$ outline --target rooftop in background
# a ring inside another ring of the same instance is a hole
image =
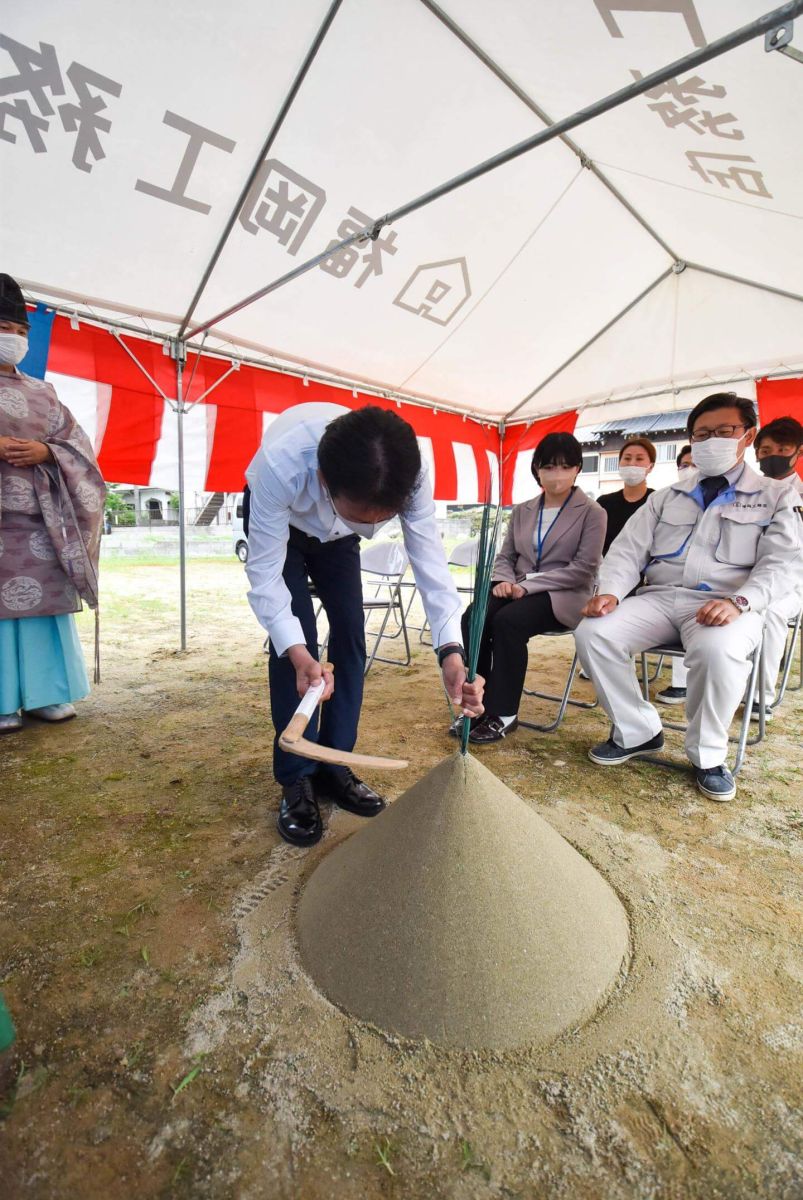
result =
[[[692,409],[686,409],[673,412],[650,414],[638,417],[608,421],[595,425],[579,427],[575,430],[575,436],[583,445],[591,445],[605,441],[610,435],[619,435],[625,437],[645,436],[651,438],[680,431],[685,432],[687,419]]]

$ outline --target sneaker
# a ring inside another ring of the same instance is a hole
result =
[[[687,695],[686,688],[683,688],[670,686],[657,693],[655,697],[656,701],[668,705],[681,705],[685,704]]]
[[[0,714],[0,734],[18,731],[22,728],[22,718],[19,712],[5,714]]]
[[[76,708],[70,703],[58,704],[48,705],[37,708],[26,710],[27,715],[47,722],[54,723],[65,721],[76,716]]]
[[[587,755],[591,761],[598,765],[618,765],[637,757],[649,755],[662,749],[664,745],[664,735],[662,731],[641,745],[631,748],[624,748],[615,743],[612,737],[589,750]]]
[[[703,768],[695,767],[695,774],[698,788],[700,792],[710,799],[721,802],[728,801],[734,798],[736,794],[736,787],[733,775],[725,765],[712,768]]]
[[[760,714],[760,704],[757,702],[753,702],[750,716],[750,720],[758,723]],[[765,704],[764,715],[766,723],[773,719],[773,712],[772,708]]]

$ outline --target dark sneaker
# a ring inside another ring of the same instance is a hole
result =
[[[752,706],[750,718],[751,721],[758,722],[760,714],[760,705],[758,702],[754,702]],[[769,706],[765,705],[765,722],[770,722],[773,718],[773,710]]]
[[[322,838],[323,826],[317,800],[315,796],[311,776],[303,776],[291,785],[284,786],[277,824],[278,831],[283,839],[291,844],[306,847],[316,844]]]
[[[695,768],[695,773],[698,789],[710,799],[721,802],[728,801],[734,798],[736,794],[736,787],[733,775],[727,767],[722,766],[711,768]]]
[[[686,701],[686,688],[672,687],[670,686],[657,693],[655,697],[657,702],[668,705],[683,705]]]
[[[473,744],[487,744],[501,740],[508,734],[516,730],[519,724],[518,717],[507,723],[497,716],[486,714],[473,726],[469,735],[469,742]]]
[[[359,779],[350,769],[343,767],[320,767],[314,778],[316,791],[324,798],[334,803],[339,807],[361,817],[374,817],[386,807],[386,801],[368,785]]]
[[[597,765],[618,765],[637,757],[649,755],[662,749],[664,745],[664,737],[663,732],[659,732],[655,737],[638,746],[630,748],[624,748],[615,743],[612,737],[588,751],[588,758]]]

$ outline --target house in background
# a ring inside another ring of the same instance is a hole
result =
[[[133,515],[133,522],[136,526],[171,523],[177,520],[176,513],[169,503],[173,493],[168,490],[155,487],[141,487],[122,485],[114,489],[119,498]]]
[[[178,492],[155,487],[139,487],[128,485],[120,485],[114,489],[134,517],[133,524],[137,526],[178,525]],[[189,492],[185,498],[186,524],[190,526],[230,526],[237,506],[241,501],[242,493]]]

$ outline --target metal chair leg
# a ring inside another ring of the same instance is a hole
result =
[[[766,735],[766,716],[765,689],[762,669],[764,652],[763,638],[753,653],[751,670],[744,702],[743,713],[740,729],[738,736],[729,736],[727,741],[737,746],[732,773],[735,777],[739,772],[743,764],[746,748],[760,743]],[[752,737],[748,736],[753,702],[758,687],[760,709],[757,734]],[[649,755],[641,759],[658,765],[676,768],[682,765],[660,757]],[[685,723],[671,721],[662,718],[662,728],[685,733],[688,727]],[[643,690],[647,693],[646,680],[646,654],[641,654]]]
[[[649,685],[650,681],[647,660],[647,652],[642,652],[640,656],[641,664],[641,682],[642,694],[645,701],[650,702]]]
[[[792,691],[800,690],[800,686],[803,682],[803,638],[801,638],[801,623],[803,619],[803,611],[797,615],[794,623],[791,627],[791,638],[787,633],[787,640],[781,665],[780,674],[780,682],[775,700],[768,706],[773,712],[782,702],[787,690]],[[790,687],[789,682],[796,649],[800,638],[800,666],[801,684]]]
[[[575,651],[562,696],[543,693],[536,690],[524,689],[524,694],[557,702],[559,706],[555,720],[548,724],[537,723],[519,719],[519,726],[539,732],[549,733],[554,732],[560,725],[564,719],[567,708],[570,704],[579,708],[590,709],[597,707],[599,701],[595,698],[594,702],[574,700],[570,699],[571,690],[574,683],[578,665],[578,657]]]
[[[764,653],[763,638],[757,651],[753,656],[753,664],[744,701],[743,719],[737,743],[737,750],[732,771],[734,777],[738,774],[743,763],[746,747],[750,745],[754,745],[763,740],[766,730],[766,712],[764,679],[762,670]],[[750,722],[757,681],[759,694],[759,708],[758,735],[753,738],[748,738]]]
[[[546,700],[556,703],[559,707],[554,721],[546,724],[528,721],[519,718],[519,723],[522,727],[541,732],[550,733],[555,731],[563,721],[568,706],[589,710],[596,708],[600,702],[596,696],[593,701],[580,700],[571,698],[571,692],[576,678],[579,665],[578,655],[575,650],[562,694],[558,695],[542,692],[537,689],[523,688],[523,695]]]
[[[391,593],[379,631],[375,634],[370,655],[367,659],[364,674],[367,675],[374,662],[379,662],[395,665],[409,666],[411,662],[411,651],[404,610],[404,604],[399,583],[391,586]],[[381,656],[377,653],[383,637],[395,638],[398,634],[389,635],[384,633],[392,613],[400,625],[400,631],[403,635],[405,647],[405,659],[393,659]],[[367,626],[371,610],[366,610],[365,622]]]

